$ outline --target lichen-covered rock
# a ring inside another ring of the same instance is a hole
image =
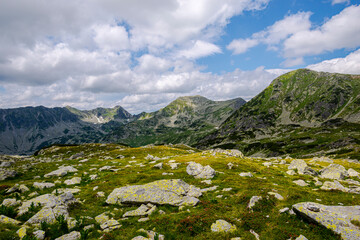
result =
[[[70,172],[75,172],[79,171],[75,168],[71,166],[61,166],[63,167],[58,167],[60,168],[56,170],[44,175],[44,177],[48,177],[57,176],[59,177],[67,175]]]
[[[305,236],[301,235],[299,236],[294,240],[308,240]]]
[[[12,178],[17,176],[18,174],[18,172],[14,170],[8,169],[0,168],[0,181],[5,180],[9,178]]]
[[[127,186],[119,188],[114,189],[112,193],[107,197],[106,203],[110,204],[131,203],[144,203],[163,204],[167,204],[175,206],[190,205],[195,206],[200,200],[193,196],[196,191],[196,196],[202,196],[201,192],[199,188],[192,187],[190,185],[179,179],[171,179],[169,180],[161,180],[153,182],[143,185],[139,185]],[[189,191],[190,192],[192,196],[189,195]]]
[[[109,220],[110,220],[110,219],[107,213],[103,213],[95,217],[95,221],[99,224],[101,224],[99,225],[103,224]]]
[[[342,165],[336,164],[330,164],[329,166],[320,170],[320,177],[323,178],[338,180],[342,180],[349,176],[348,172],[346,170]]]
[[[187,165],[186,171],[188,174],[193,176],[196,178],[210,179],[214,177],[215,175],[215,170],[210,167],[209,165],[205,166],[205,167],[198,163],[193,162],[189,162],[188,167]]]
[[[35,231],[34,230],[33,234],[38,240],[42,240],[45,239],[45,231],[39,230]]]
[[[143,216],[150,215],[156,210],[156,206],[155,206],[151,204],[146,205],[142,204],[140,207],[134,210],[126,212],[127,213],[123,214],[123,217],[136,216]]]
[[[20,239],[24,238],[27,234],[27,230],[26,227],[20,227],[22,228],[18,229],[16,233],[17,233]]]
[[[304,187],[304,186],[308,186],[309,184],[305,182],[306,181],[299,179],[301,180],[297,180],[293,181],[296,185]]]
[[[309,167],[305,161],[301,159],[296,159],[292,161],[288,167],[289,170],[292,170],[297,169],[298,173],[302,175],[311,175],[316,176],[319,174],[316,171]]]
[[[68,192],[72,193],[73,194],[77,193],[81,191],[81,189],[77,188],[58,188],[60,189],[56,189],[51,193],[54,194],[62,194]]]
[[[56,218],[62,215],[65,219],[66,221],[69,217],[69,214],[67,210],[67,207],[62,205],[58,205],[53,208],[48,206],[43,207],[43,208],[26,222],[26,224],[39,224],[42,222],[46,222],[50,224],[54,223],[56,222]]]
[[[360,206],[328,206],[316,203],[310,202],[306,202],[293,205],[293,209],[299,216],[303,217],[308,220],[315,222],[322,225],[338,234],[340,234],[342,239],[347,240],[356,240],[360,239],[360,230],[357,226],[353,225],[351,221],[360,221]]]
[[[21,204],[21,201],[19,200],[17,200],[13,198],[12,199],[8,198],[6,199],[4,199],[2,203],[2,205],[9,207],[11,207],[16,206]]]
[[[65,179],[64,184],[69,185],[73,185],[80,184],[81,182],[81,177],[74,177],[71,179],[66,180]]]
[[[3,215],[0,215],[0,223],[7,224],[12,224],[17,225],[21,223],[21,222],[16,220]]]
[[[73,231],[60,237],[55,239],[56,240],[79,240],[81,236],[80,232],[76,231]]]
[[[216,220],[216,222],[211,225],[211,231],[214,232],[232,232],[236,231],[236,226],[229,223],[224,220],[220,219],[221,220]]]
[[[143,239],[152,240],[158,239],[159,240],[163,240],[165,239],[164,235],[162,235],[150,230],[139,229],[138,232],[145,233],[147,236],[148,237],[138,236],[132,239],[132,240],[136,239],[134,240],[139,240]]]
[[[359,172],[358,172],[355,170],[351,168],[349,169],[348,170],[348,175],[351,177],[359,177]]]
[[[251,209],[255,206],[256,202],[257,202],[263,198],[260,196],[252,196],[249,202],[248,207],[250,209]]]
[[[34,182],[33,187],[37,188],[41,190],[43,190],[45,188],[51,188],[55,186],[55,184],[54,183],[44,182],[40,183],[38,182]]]
[[[244,154],[240,151],[236,149],[226,150],[218,148],[217,149],[213,149],[209,151],[209,152],[213,154],[217,154],[217,153],[226,155],[232,157],[236,157],[243,158],[244,156]]]
[[[162,169],[163,167],[163,163],[159,163],[153,166],[155,168]]]
[[[268,192],[268,194],[273,196],[277,199],[282,201],[283,199],[284,201],[284,197],[277,193],[273,192]]]
[[[169,167],[173,170],[177,169],[178,167],[181,163],[176,163],[170,162],[172,163],[168,163]]]
[[[103,231],[107,232],[121,227],[122,225],[117,221],[113,219],[109,219],[109,220],[100,225],[100,227]]]
[[[346,192],[348,192],[348,189],[346,188],[337,181],[336,180],[333,182],[327,181],[323,183],[322,187],[320,189],[328,191],[332,191],[336,190]]]

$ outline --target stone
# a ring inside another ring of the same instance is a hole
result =
[[[342,180],[349,176],[348,172],[346,170],[342,165],[336,164],[331,164],[327,167],[326,167],[321,170],[320,171],[320,177],[323,178],[331,179],[336,180]]]
[[[215,191],[218,187],[219,186],[212,186],[212,187],[201,189],[201,192]]]
[[[74,188],[58,188],[60,189],[56,189],[51,193],[54,194],[62,194],[68,192],[72,193],[73,194],[79,193],[81,190],[82,189]]]
[[[151,219],[147,218],[149,217],[146,217],[138,219],[138,222],[145,222]]]
[[[93,175],[89,175],[90,179],[90,180],[94,180],[98,178],[98,175],[96,174],[91,174]]]
[[[67,175],[70,172],[77,172],[78,170],[71,166],[61,166],[63,167],[58,167],[60,168],[56,170],[44,175],[44,177],[51,177],[55,176],[60,177]]]
[[[74,177],[71,179],[66,180],[65,179],[64,184],[69,185],[73,185],[80,184],[81,182],[81,177]]]
[[[239,174],[241,177],[253,177],[253,174],[250,172],[243,172]]]
[[[27,234],[27,230],[26,227],[22,226],[24,227],[22,227],[19,229],[18,229],[16,233],[17,233],[20,239],[24,238]]]
[[[37,188],[41,190],[43,190],[45,188],[50,188],[55,187],[55,184],[54,183],[44,182],[40,183],[38,182],[34,182],[33,185],[33,187]]]
[[[310,185],[303,180],[296,180],[294,181],[293,181],[296,185],[304,187],[305,186],[306,186]]]
[[[294,240],[308,240],[305,236],[301,235],[299,236]]]
[[[297,173],[293,170],[288,170],[286,173],[289,175],[294,175]]]
[[[360,206],[329,206],[311,202],[304,202],[293,205],[293,208],[296,214],[306,219],[324,226],[338,234],[340,234],[342,239],[347,240],[355,240],[360,239],[360,229],[356,226],[350,222],[354,220],[359,221],[360,219]]]
[[[349,168],[347,172],[348,172],[349,177],[359,177],[359,173],[353,169],[351,168]]]
[[[110,204],[133,203],[140,203],[167,204],[175,206],[189,205],[192,206],[196,205],[199,201],[198,197],[202,196],[200,189],[190,185],[179,179],[170,179],[168,180],[160,180],[146,184],[142,185],[138,185],[128,186],[123,187],[114,189],[111,194],[107,197],[106,203]]]
[[[296,159],[292,161],[288,167],[289,170],[293,170],[295,169],[297,170],[299,174],[304,175],[311,175],[316,176],[319,174],[316,171],[309,167],[305,161],[301,159]]]
[[[100,191],[96,193],[96,197],[105,197],[105,193],[101,191]]]
[[[153,231],[141,229],[139,229],[138,232],[141,232],[146,234],[147,235],[147,239],[145,236],[145,239],[156,240],[154,239],[163,240],[165,239],[164,235],[159,234]]]
[[[123,213],[123,217],[136,216],[144,216],[151,215],[155,210],[156,212],[156,206],[152,205],[149,206],[142,204],[140,207],[135,210],[129,211],[124,214]]]
[[[105,231],[107,232],[112,230],[120,228],[122,225],[117,221],[113,219],[111,219],[107,221],[100,225],[100,228]]]
[[[45,238],[45,231],[39,230],[35,231],[34,230],[33,235],[39,240],[44,240]]]
[[[268,167],[272,166],[272,163],[270,162],[265,162],[264,161],[263,166]]]
[[[141,236],[138,236],[131,239],[134,240],[150,240],[152,239]]]
[[[55,239],[56,240],[79,240],[81,236],[80,232],[76,231],[73,231],[60,237]]]
[[[224,220],[220,219],[221,220],[216,220],[216,222],[211,225],[211,231],[214,232],[232,232],[236,231],[236,226],[229,223]]]
[[[189,162],[188,167],[187,165],[186,171],[188,174],[193,176],[196,178],[210,179],[214,177],[215,175],[215,170],[213,169],[208,165],[204,167],[201,164],[193,162]]]
[[[4,215],[0,215],[0,223],[6,224],[10,224],[17,225],[21,224],[21,222],[14,219],[8,217]]]
[[[277,193],[273,192],[268,192],[268,194],[273,196],[277,199],[282,201],[283,199],[284,201],[284,197]]]
[[[228,169],[232,169],[234,165],[234,164],[230,162],[227,164],[228,168]]]
[[[66,220],[69,218],[69,214],[67,210],[67,207],[62,205],[58,205],[53,208],[48,206],[43,207],[40,211],[30,218],[26,223],[27,224],[39,224],[42,222],[46,222],[50,224],[54,223],[56,222],[56,218],[62,215],[64,216]]]
[[[212,182],[211,180],[202,180],[201,183],[204,183],[209,185],[213,183]]]
[[[18,174],[18,172],[17,171],[8,169],[0,168],[0,181],[5,180],[9,178],[13,178],[17,176]]]
[[[0,168],[6,167],[4,168],[10,167],[16,162],[12,161],[3,161],[2,163],[1,161]]]
[[[19,186],[19,189],[22,194],[23,193],[29,191],[29,189],[26,185],[22,184]]]
[[[16,206],[21,204],[21,201],[19,200],[17,200],[13,198],[9,199],[11,198],[6,198],[8,199],[4,199],[2,203],[2,205],[3,205],[7,207],[11,207]]]
[[[103,224],[109,220],[110,220],[109,215],[108,217],[107,213],[103,213],[95,217],[95,221],[99,224],[101,224],[99,225]]]
[[[252,196],[249,202],[248,207],[250,209],[251,209],[255,206],[256,202],[257,202],[263,198],[260,196]]]
[[[177,169],[178,167],[181,163],[168,163],[169,167],[173,170]]]
[[[153,166],[155,168],[162,169],[163,167],[163,163],[159,163]]]
[[[260,238],[258,234],[253,230],[251,228],[250,233],[253,234],[256,240],[260,240]]]
[[[328,181],[324,182],[324,183],[320,189],[328,191],[332,191],[336,190],[344,192],[348,192],[349,190],[350,189],[346,188],[337,181],[336,180],[333,182]]]
[[[290,210],[288,207],[286,207],[281,209],[280,208],[279,213],[283,213],[286,212]]]
[[[112,166],[104,166],[100,168],[99,171],[111,171],[112,170]]]

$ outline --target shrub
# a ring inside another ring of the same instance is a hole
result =
[[[0,208],[0,215],[4,215],[11,218],[15,218],[17,214],[16,210],[14,209],[15,208],[10,206],[8,207],[4,205],[1,205]]]

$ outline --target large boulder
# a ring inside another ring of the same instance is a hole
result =
[[[14,170],[2,168],[0,168],[0,181],[5,180],[9,178],[12,178],[17,176],[18,174],[19,173]]]
[[[323,178],[338,180],[342,180],[349,176],[349,175],[346,169],[342,165],[336,164],[330,164],[329,166],[324,168],[321,170],[320,171],[320,177]]]
[[[340,234],[342,239],[347,240],[356,240],[360,239],[360,229],[351,222],[360,220],[360,206],[328,206],[316,203],[310,202],[306,202],[293,205],[293,209],[295,213],[304,218],[308,220],[322,225],[338,234]]]
[[[55,206],[54,208],[47,206],[43,207],[40,211],[30,218],[26,223],[27,224],[40,224],[41,222],[45,222],[51,224],[55,223],[56,222],[56,218],[62,215],[65,219],[66,221],[69,217],[69,214],[67,210],[67,207],[63,205],[58,205],[60,206]]]
[[[199,201],[198,197],[202,195],[202,194],[200,189],[190,185],[179,179],[171,179],[169,180],[161,180],[153,182],[143,185],[139,185],[127,186],[119,188],[114,189],[111,194],[107,197],[106,203],[110,204],[133,203],[144,203],[163,204],[167,204],[175,206],[190,205],[195,206]]]
[[[73,231],[60,237],[55,239],[56,240],[77,240],[81,238],[81,236],[80,232],[76,231]]]
[[[288,167],[289,170],[293,170],[295,169],[297,170],[299,174],[304,175],[311,175],[315,176],[319,174],[318,173],[307,165],[307,164],[304,160],[300,159],[296,159],[292,161]]]
[[[59,177],[67,175],[70,172],[77,172],[78,170],[71,166],[60,166],[62,167],[58,167],[60,168],[56,170],[44,175],[44,177],[50,177],[55,176]]]
[[[205,167],[198,163],[193,162],[189,162],[188,167],[187,165],[186,171],[188,174],[193,176],[196,178],[202,178],[209,179],[214,177],[215,175],[215,170],[210,167],[209,165],[205,166]]]

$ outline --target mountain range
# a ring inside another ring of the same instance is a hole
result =
[[[245,154],[255,156],[278,156],[282,155],[303,156],[331,155],[335,156],[360,158],[360,76],[312,71],[307,69],[299,69],[285,74],[277,78],[264,90],[248,102],[240,98],[224,101],[213,101],[201,96],[180,97],[165,107],[155,112],[132,115],[120,106],[112,108],[98,108],[91,110],[79,110],[68,106],[63,108],[30,107],[11,109],[0,109],[0,153],[11,154],[29,154],[51,144],[74,144],[94,142],[112,142],[126,144],[134,147],[150,144],[171,144],[181,143],[201,148],[234,148],[242,150]]]

